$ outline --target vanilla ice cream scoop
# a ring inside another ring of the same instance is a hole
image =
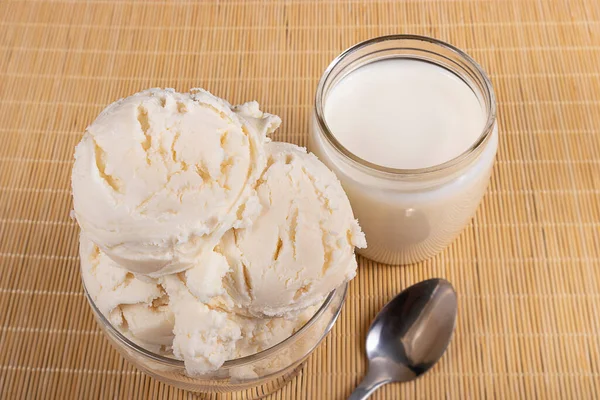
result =
[[[87,290],[94,303],[101,313],[115,326],[122,330],[139,343],[150,349],[159,350],[160,346],[171,346],[173,339],[174,316],[168,305],[168,298],[165,292],[156,280],[146,277],[142,279],[119,267],[83,234],[80,234],[80,245],[81,273]]]
[[[169,295],[169,308],[173,311],[174,319],[172,351],[176,358],[183,360],[188,374],[193,376],[211,372],[221,367],[225,361],[242,357],[262,351],[286,339],[303,326],[316,312],[316,307],[310,307],[292,319],[276,318],[257,318],[241,316],[220,307],[204,303],[194,295],[190,282],[186,283],[180,274],[162,276],[159,280]]]
[[[150,89],[117,101],[104,110],[89,127],[76,149],[72,178],[75,217],[84,232],[108,256],[129,271],[154,277],[187,269],[193,266],[204,248],[212,249],[228,229],[247,225],[260,210],[254,190],[255,183],[265,166],[264,146],[265,136],[280,125],[279,117],[260,112],[255,102],[235,107],[203,90],[195,89],[188,93],[178,93],[173,90]]]
[[[189,273],[192,269],[180,273],[166,275],[155,279],[142,275],[136,275],[121,268],[82,233],[80,239],[81,270],[86,289],[94,304],[110,323],[132,341],[149,350],[161,354],[171,354],[185,363],[187,372],[191,375],[197,375],[213,371],[221,367],[225,361],[249,355],[266,349],[284,340],[304,325],[316,313],[317,307],[309,307],[293,319],[244,317],[232,311],[215,297],[210,303],[203,300],[207,294],[205,283],[198,280],[197,272]],[[210,263],[223,263],[215,252],[203,261]],[[222,289],[220,281],[217,285]],[[214,279],[207,280],[214,283]]]
[[[307,154],[305,150],[289,143],[270,142],[266,144],[267,166],[258,182],[256,188],[263,210],[250,227],[231,230],[225,234],[218,249],[227,257],[232,270],[225,278],[229,294],[238,306],[238,312],[261,316],[290,315],[320,301],[332,290],[354,277],[357,265],[353,248],[366,246],[365,238],[354,216],[347,197],[335,175],[312,154]]]

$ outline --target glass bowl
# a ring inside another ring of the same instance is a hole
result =
[[[143,372],[163,382],[182,389],[197,392],[223,392],[246,391],[244,398],[260,398],[276,391],[282,387],[300,371],[306,358],[311,354],[330,331],[339,315],[346,296],[348,284],[344,284],[332,291],[312,318],[300,329],[290,337],[268,349],[245,357],[226,361],[222,367],[211,373],[199,376],[187,376],[183,361],[154,353],[136,344],[111,325],[107,318],[99,311],[82,281],[86,298],[101,329],[115,349],[130,362]]]

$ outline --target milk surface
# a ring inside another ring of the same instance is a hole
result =
[[[457,75],[439,66],[424,61],[397,58],[374,62],[353,71],[332,88],[325,102],[324,115],[331,132],[348,150],[367,161],[389,168],[410,169],[431,167],[453,159],[468,149],[482,133],[486,120],[485,112],[476,95]]]

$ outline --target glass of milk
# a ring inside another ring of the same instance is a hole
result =
[[[375,38],[358,44],[342,53],[329,65],[318,85],[308,148],[336,173],[350,199],[354,212],[366,235],[368,247],[360,252],[363,256],[386,264],[410,264],[430,258],[445,248],[463,229],[475,213],[488,184],[498,145],[495,96],[490,81],[480,66],[469,56],[453,46],[431,38],[411,35],[395,35]]]

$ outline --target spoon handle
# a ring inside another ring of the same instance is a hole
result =
[[[350,396],[348,400],[362,400],[366,399],[377,389],[381,386],[385,384],[390,382],[391,380],[388,376],[377,374],[374,370],[370,368],[367,374]]]

